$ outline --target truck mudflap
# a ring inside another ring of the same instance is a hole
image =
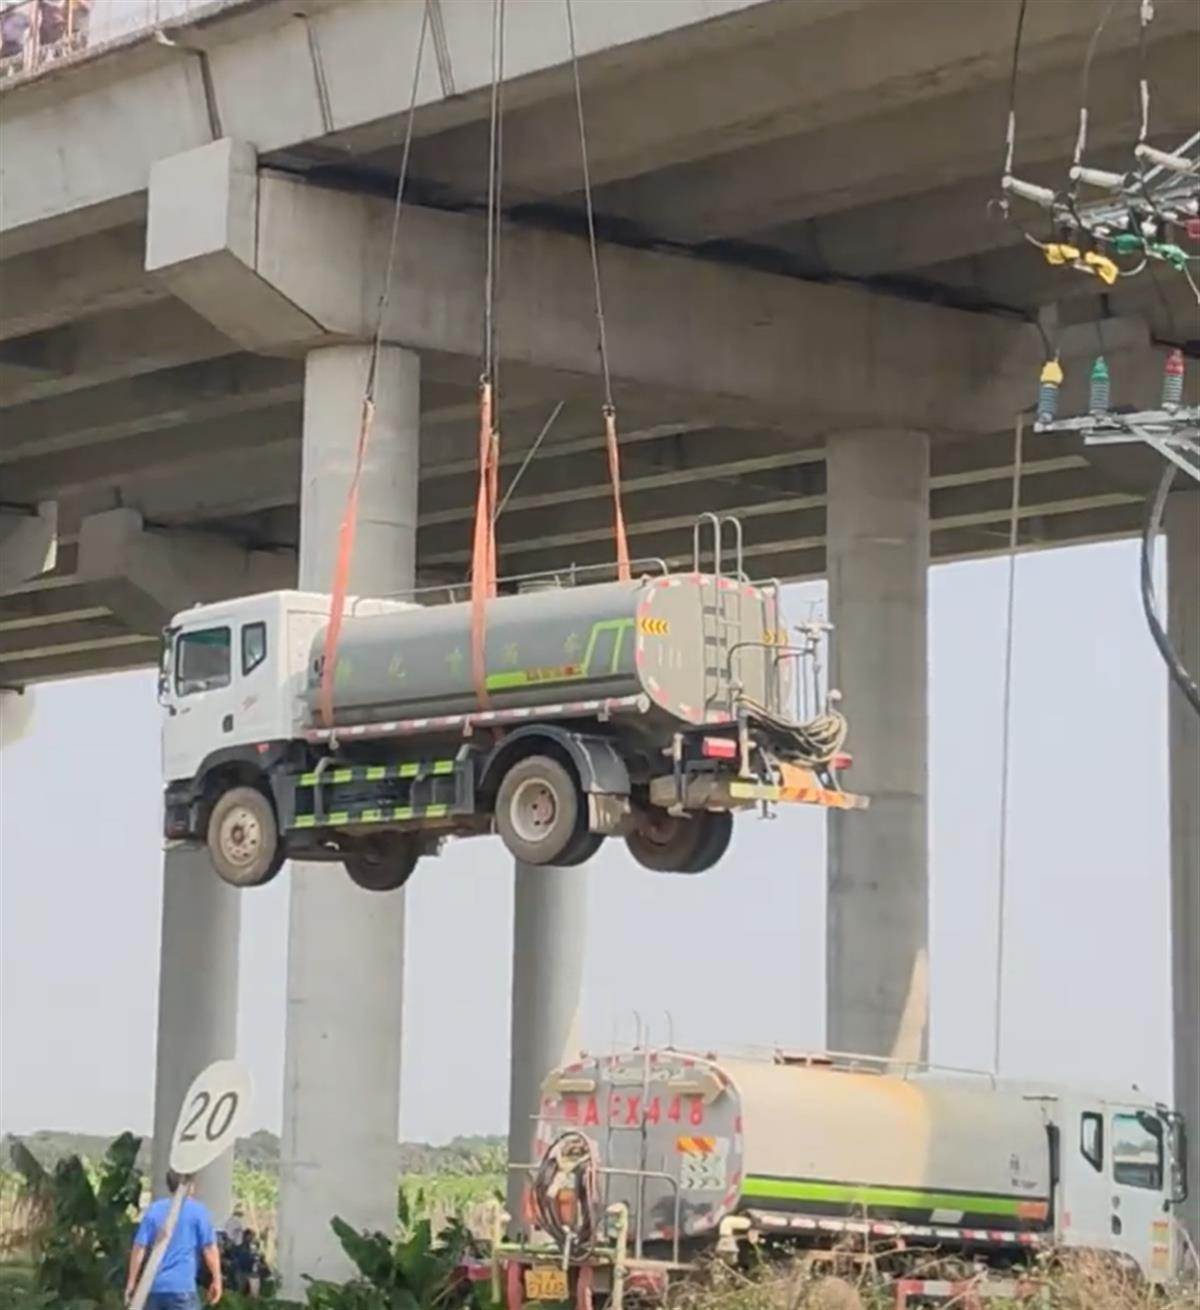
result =
[[[382,765],[321,767],[293,777],[278,799],[282,827],[291,831],[428,822],[475,814],[474,761],[465,749],[454,756]]]

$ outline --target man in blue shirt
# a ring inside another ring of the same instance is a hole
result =
[[[174,1171],[168,1170],[166,1180],[169,1196],[153,1201],[144,1214],[135,1236],[129,1264],[126,1288],[126,1302],[131,1297],[148,1250],[154,1246],[164,1225],[173,1195],[181,1185],[187,1187],[175,1228],[167,1245],[150,1289],[146,1310],[198,1310],[197,1276],[202,1258],[211,1276],[208,1298],[213,1305],[220,1300],[222,1293],[221,1267],[213,1226],[206,1207],[190,1195],[191,1182],[185,1183]]]

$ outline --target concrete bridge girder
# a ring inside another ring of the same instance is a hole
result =
[[[614,378],[629,384],[740,401],[749,412],[790,419],[816,414],[853,425],[883,412],[932,430],[991,430],[1008,421],[1041,355],[1036,332],[1026,325],[671,256],[607,245],[601,251]],[[151,174],[146,263],[180,298],[249,350],[300,351],[330,341],[369,339],[374,329],[392,210],[387,200],[317,188],[266,173],[255,177],[251,148],[226,139],[159,163]],[[385,339],[424,352],[475,357],[482,336],[483,237],[481,219],[408,206],[384,331]],[[505,233],[505,358],[556,374],[591,374],[596,362],[589,261],[585,243],[573,237],[520,229]]]

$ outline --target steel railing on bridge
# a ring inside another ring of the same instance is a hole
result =
[[[182,18],[210,0],[0,0],[0,82],[16,79],[105,44]]]

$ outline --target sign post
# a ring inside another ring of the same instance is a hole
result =
[[[184,1099],[172,1138],[169,1165],[180,1178],[162,1227],[144,1264],[129,1304],[130,1310],[143,1310],[149,1291],[175,1229],[183,1203],[195,1175],[233,1146],[243,1126],[252,1094],[252,1081],[247,1070],[233,1060],[213,1062],[195,1078]]]

